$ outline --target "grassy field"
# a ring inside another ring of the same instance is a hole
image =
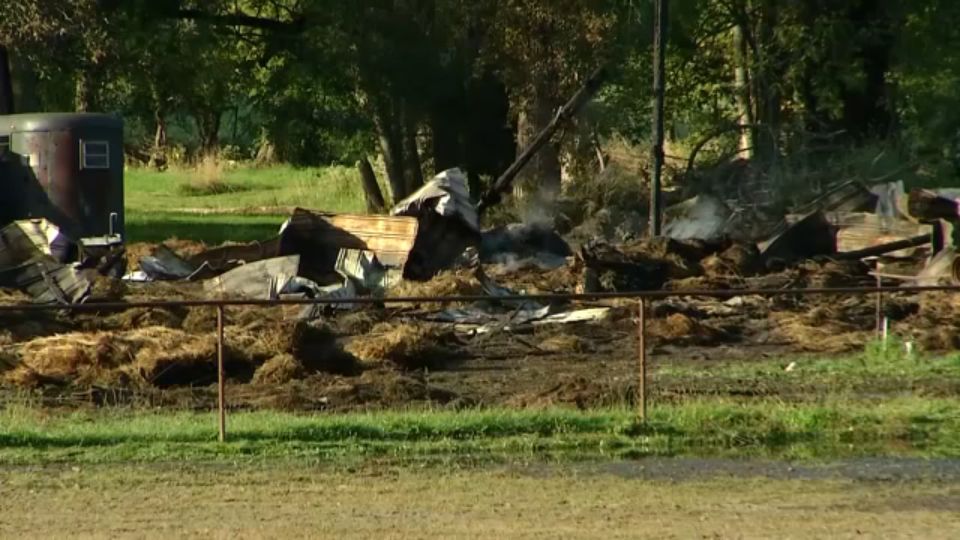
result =
[[[719,399],[690,401],[653,408],[648,423],[639,423],[633,411],[622,409],[580,411],[571,409],[527,410],[432,410],[358,413],[334,415],[273,412],[239,412],[229,415],[227,444],[216,443],[213,413],[131,411],[122,409],[64,412],[27,406],[8,405],[0,414],[0,464],[147,462],[173,460],[226,462],[275,459],[354,463],[383,460],[399,463],[472,463],[555,460],[566,461],[640,458],[646,456],[706,455],[803,458],[900,455],[960,457],[960,403],[952,399],[902,398],[879,402],[826,402],[819,404],[788,404],[771,400],[757,400],[747,403]]]
[[[0,536],[13,538],[116,537],[159,538],[181,537],[224,538],[700,538],[956,538],[960,532],[960,495],[955,484],[920,480],[889,482],[859,482],[841,478],[808,479],[710,476],[678,482],[668,479],[645,479],[636,467],[601,470],[542,467],[538,468],[440,469],[415,470],[380,467],[351,472],[324,467],[282,464],[204,466],[172,463],[143,466],[61,466],[0,471]]]
[[[227,240],[242,241],[267,238],[275,233],[291,208],[297,206],[334,212],[365,212],[365,206],[357,172],[348,167],[297,168],[281,165],[264,168],[246,167],[226,168],[214,165],[202,165],[194,169],[175,168],[162,172],[144,168],[128,168],[125,173],[125,191],[128,234],[130,242],[161,241],[173,236],[216,244]]]

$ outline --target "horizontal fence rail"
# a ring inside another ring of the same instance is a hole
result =
[[[232,299],[176,300],[121,302],[91,302],[79,304],[12,304],[0,305],[0,313],[7,312],[73,310],[127,309],[131,308],[260,306],[262,307],[353,304],[378,305],[417,303],[462,303],[495,301],[512,302],[534,301],[549,302],[613,300],[619,299],[654,300],[676,297],[699,297],[728,298],[745,296],[867,295],[871,294],[941,292],[960,292],[960,285],[943,285],[918,287],[850,287],[828,288],[689,290],[678,291],[662,290],[617,292],[554,294],[523,294],[498,296],[484,295],[393,297],[315,298],[291,299]]]

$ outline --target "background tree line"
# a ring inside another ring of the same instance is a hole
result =
[[[411,192],[432,172],[456,165],[468,170],[475,185],[501,171],[596,66],[609,66],[609,85],[562,136],[537,156],[526,177],[539,189],[558,191],[564,171],[602,170],[612,141],[640,144],[649,137],[652,5],[639,0],[22,0],[0,9],[0,58],[8,62],[18,111],[115,111],[127,118],[129,143],[153,162],[227,153],[232,157],[299,164],[352,163],[366,155],[381,154],[394,197]],[[739,157],[765,173],[838,159],[865,147],[876,149],[870,162],[893,159],[941,180],[955,177],[960,160],[960,4],[952,0],[673,0],[670,4],[667,101],[668,153],[690,162],[689,172]]]

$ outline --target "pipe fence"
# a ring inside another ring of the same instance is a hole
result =
[[[224,308],[229,307],[276,307],[280,306],[343,305],[440,304],[483,302],[559,302],[621,300],[637,300],[637,412],[640,420],[646,421],[648,412],[647,327],[647,314],[650,302],[681,297],[730,298],[744,296],[760,296],[767,297],[828,295],[841,296],[859,296],[876,295],[876,329],[882,329],[882,298],[885,293],[960,292],[960,285],[917,286],[911,287],[875,287],[857,287],[778,289],[742,289],[667,291],[663,290],[572,294],[543,294],[494,296],[482,295],[415,297],[300,298],[294,299],[225,299],[118,302],[95,302],[79,304],[34,304],[0,305],[0,313],[25,313],[59,311],[89,311],[149,308],[208,307],[216,310],[217,392],[217,409],[218,441],[226,441],[226,403],[224,357]]]

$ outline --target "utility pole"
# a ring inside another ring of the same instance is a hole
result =
[[[664,105],[665,83],[665,61],[668,8],[669,0],[654,0],[655,11],[654,22],[653,67],[653,105],[652,109],[653,119],[653,144],[652,148],[653,170],[650,199],[650,234],[655,237],[662,235],[662,173],[664,161],[663,143],[664,139]]]

